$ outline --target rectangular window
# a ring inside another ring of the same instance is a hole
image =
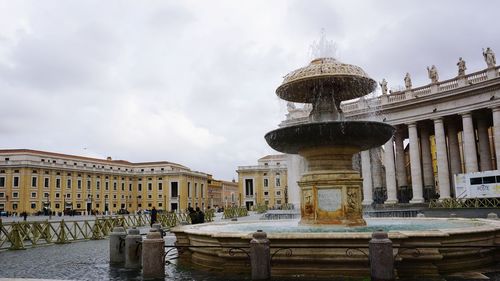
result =
[[[263,184],[264,187],[268,187],[269,186],[268,181],[267,177],[266,179],[265,177]]]
[[[55,193],[55,198],[60,198],[60,193]]]
[[[70,189],[72,185],[72,183],[71,179],[68,179],[67,182],[67,188]]]
[[[37,193],[36,192],[32,192],[31,194],[31,198],[36,198],[37,197]]]
[[[48,198],[49,197],[49,193],[44,193],[44,198]]]
[[[60,208],[60,204],[58,203],[56,203],[55,206],[56,209],[59,209]]]
[[[82,185],[82,182],[79,178],[77,181],[77,188],[80,189],[81,189]]]
[[[161,191],[162,189],[162,182],[159,182],[158,185],[158,190]]]
[[[148,183],[148,191],[152,191],[152,183]]]
[[[152,199],[152,195],[150,194],[148,194],[148,199]]]
[[[253,179],[245,179],[245,195],[248,196],[253,196]]]
[[[0,192],[0,198],[4,198],[5,195],[4,192]]]
[[[13,186],[15,187],[19,187],[19,178],[18,176],[14,176],[13,179]]]
[[[30,186],[34,187],[37,187],[37,177],[32,177],[32,185]]]
[[[188,198],[192,197],[191,196],[191,186],[189,181],[188,183]]]
[[[89,180],[87,180],[87,190],[90,190],[91,188],[91,181]]]
[[[58,178],[56,180],[56,188],[60,188],[61,186],[61,180],[62,179]]]
[[[198,198],[198,187],[196,182],[194,185],[194,188],[195,198]]]
[[[96,184],[96,189],[99,190],[100,188],[100,181],[97,181]]]
[[[268,196],[269,194],[269,192],[268,191],[264,191],[264,196]]]
[[[50,179],[48,178],[44,178],[44,188],[49,188],[50,184]]]
[[[200,188],[201,192],[201,196],[203,199],[204,195],[204,186],[202,183]]]
[[[281,196],[281,191],[276,191],[276,196]]]
[[[80,199],[81,198],[81,194],[79,193],[77,193],[77,198]]]
[[[113,190],[115,190],[116,192],[117,188],[117,182],[115,182],[117,181],[113,182]]]
[[[138,185],[138,191],[142,191],[142,185],[140,182]]]
[[[125,189],[125,183],[122,183],[121,186],[121,190],[124,191]]]
[[[483,177],[483,184],[491,184],[496,182],[495,177],[496,176],[490,176],[488,177]]]
[[[105,183],[105,189],[106,191],[109,190],[109,183],[107,180]]]
[[[277,200],[276,202],[277,204],[281,204],[281,200]]]
[[[171,189],[170,193],[172,198],[177,198],[178,196],[178,182],[171,182]]]
[[[130,182],[129,187],[129,191],[132,191],[132,184]]]
[[[0,177],[0,187],[5,187],[5,177]]]
[[[36,209],[36,203],[31,203],[31,209]]]
[[[276,187],[279,187],[280,185],[280,178],[278,178],[280,177],[276,178]]]
[[[13,192],[12,195],[13,198],[18,198],[19,194],[18,192]]]
[[[482,184],[482,179],[481,177],[477,177],[475,178],[471,178],[470,180],[470,184],[473,185],[478,185]]]

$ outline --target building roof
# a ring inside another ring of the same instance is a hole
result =
[[[172,165],[184,168],[189,170],[189,168],[183,165],[171,162],[164,161],[150,162],[139,162],[135,163],[124,160],[111,160],[80,156],[59,153],[27,149],[0,149],[0,154],[31,154],[44,156],[65,158],[69,159],[78,160],[82,160],[102,163],[109,164],[117,164],[137,166],[158,165]]]

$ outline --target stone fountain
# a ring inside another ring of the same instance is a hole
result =
[[[183,249],[178,262],[205,270],[227,274],[249,272],[248,248],[253,234],[258,230],[266,231],[272,252],[272,275],[298,278],[321,278],[344,277],[364,279],[369,275],[368,243],[373,232],[379,229],[386,230],[393,244],[393,253],[397,275],[403,278],[438,279],[445,275],[497,264],[500,260],[498,248],[500,244],[500,221],[482,220],[422,218],[386,219],[363,218],[361,210],[361,179],[359,173],[352,170],[352,155],[362,150],[381,145],[391,138],[394,128],[390,125],[378,122],[345,120],[340,107],[342,101],[364,96],[375,89],[376,83],[359,67],[343,63],[331,58],[320,58],[312,61],[309,65],[288,74],[276,92],[279,97],[292,102],[311,103],[313,108],[308,123],[285,127],[269,132],[265,137],[270,146],[281,152],[303,155],[308,163],[308,169],[299,180],[301,196],[301,220],[219,222],[180,226],[171,229],[177,240],[176,244]]]
[[[314,60],[307,66],[296,70],[286,75],[282,84],[276,91],[278,96],[287,101],[312,104],[312,110],[309,117],[309,123],[285,127],[267,133],[265,139],[271,147],[280,152],[291,154],[298,154],[304,157],[308,164],[308,170],[302,176],[298,184],[301,189],[301,224],[331,224],[351,226],[358,226],[366,224],[362,216],[361,198],[362,180],[358,172],[352,169],[352,156],[360,151],[383,145],[393,134],[395,129],[391,126],[382,122],[359,121],[346,121],[339,105],[342,101],[361,97],[373,92],[376,87],[376,82],[367,75],[360,67],[340,62],[332,58],[319,58]]]

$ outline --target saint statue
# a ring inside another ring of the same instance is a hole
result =
[[[387,80],[386,82],[385,77],[379,84],[381,87],[382,93],[383,95],[387,95]]]
[[[405,86],[407,90],[408,90],[412,88],[412,84],[410,74],[408,73],[406,73],[406,76],[404,78]]]
[[[496,66],[496,62],[495,55],[491,48],[489,47],[488,46],[486,50],[485,51],[483,47],[483,56],[487,64],[488,68],[491,68]]]
[[[460,57],[458,63],[457,62],[458,70],[458,76],[465,76],[466,64],[466,62],[461,58],[463,57]]]
[[[437,69],[433,64],[431,68],[427,67],[428,75],[432,82],[433,83],[437,83],[439,79]]]

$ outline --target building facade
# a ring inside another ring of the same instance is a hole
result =
[[[0,210],[18,214],[22,212],[35,213],[49,210],[58,213],[69,211],[75,211],[79,213],[89,213],[93,210],[99,213],[116,213],[120,210],[134,212],[155,207],[160,210],[173,211],[185,210],[189,206],[204,208],[208,206],[208,175],[204,173],[193,171],[182,165],[165,161],[159,162],[132,163],[124,160],[100,159],[25,149],[0,150]]]
[[[488,68],[469,74],[465,74],[465,63],[462,59],[458,64],[458,75],[440,82],[436,67],[429,68],[430,84],[414,88],[409,73],[405,78],[405,90],[384,92],[380,96],[343,102],[341,107],[347,119],[381,121],[392,125],[397,129],[394,137],[385,144],[382,149],[374,149],[361,152],[361,161],[363,181],[363,204],[368,205],[374,202],[387,204],[404,203],[423,203],[434,198],[444,199],[454,197],[453,178],[456,174],[500,169],[500,82],[499,67],[496,66],[493,52],[489,48],[483,54]],[[308,121],[309,108],[296,109],[294,105],[289,105],[287,119],[279,126],[285,126]],[[289,175],[300,174],[303,167],[299,166],[289,171]],[[382,153],[381,157],[372,155],[378,151]]]
[[[230,207],[239,206],[239,200],[240,196],[238,184],[235,180],[231,181],[216,180],[212,178],[208,178],[208,197],[210,205],[215,208],[225,208]]]
[[[283,205],[288,203],[288,188],[287,167],[286,163],[287,159],[287,154],[281,154],[279,155],[268,155],[258,160],[258,165],[252,166],[239,166],[237,171],[238,175],[238,179],[239,191],[241,195],[239,199],[239,204],[245,206],[249,209],[253,206],[258,205],[266,205],[270,208],[279,208]]]

